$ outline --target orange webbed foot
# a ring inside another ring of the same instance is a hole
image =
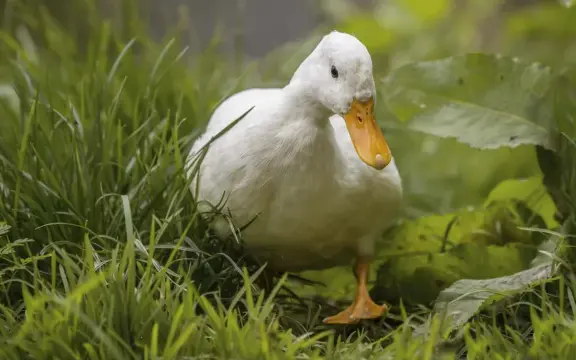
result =
[[[364,319],[373,319],[381,317],[388,309],[386,305],[378,305],[372,300],[368,292],[366,284],[369,270],[369,262],[365,259],[359,258],[356,265],[356,272],[358,284],[354,302],[345,310],[333,316],[327,318],[322,321],[326,324],[355,324]]]
[[[356,301],[346,309],[339,313],[333,316],[330,316],[322,321],[326,324],[357,324],[360,320],[380,318],[388,309],[386,305],[378,305],[369,297],[362,297]]]

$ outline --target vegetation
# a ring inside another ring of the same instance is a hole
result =
[[[438,359],[481,359],[572,358],[576,353],[576,311],[573,239],[576,234],[576,78],[573,36],[576,10],[569,1],[537,1],[522,5],[499,5],[500,1],[402,0],[379,2],[371,11],[355,8],[345,0],[320,1],[329,22],[308,38],[281,48],[255,63],[232,63],[219,55],[217,38],[202,54],[190,55],[181,37],[189,28],[184,17],[162,41],[152,41],[133,1],[123,0],[119,17],[105,17],[90,0],[74,0],[63,15],[32,2],[4,1],[0,48],[0,359],[153,359],[209,358],[220,359]],[[348,267],[289,275],[273,273],[243,254],[240,240],[219,241],[211,232],[210,221],[200,218],[184,172],[187,152],[220,100],[239,89],[286,80],[322,34],[331,27],[357,34],[373,54],[378,90],[378,118],[390,143],[403,178],[407,199],[400,222],[383,235],[374,272],[373,297],[393,306],[386,318],[343,328],[322,326],[320,318],[348,301],[353,279]]]

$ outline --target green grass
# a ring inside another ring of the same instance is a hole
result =
[[[268,272],[243,254],[240,244],[218,241],[199,216],[183,170],[189,147],[221,99],[250,82],[259,82],[250,71],[241,76],[216,53],[216,43],[199,56],[190,56],[172,34],[157,44],[144,35],[141,24],[133,18],[130,26],[119,29],[86,7],[86,29],[79,47],[77,38],[44,9],[16,8],[0,39],[0,82],[5,90],[0,100],[0,227],[0,359],[244,359],[435,359],[467,356],[476,359],[557,358],[572,358],[576,351],[576,303],[572,275],[562,275],[539,288],[512,300],[506,299],[482,313],[457,333],[445,333],[436,318],[422,337],[414,332],[428,319],[429,311],[426,307],[405,309],[399,303],[388,318],[345,329],[321,326],[320,314],[332,309],[327,303],[297,298],[284,286],[289,279]],[[30,36],[18,30],[16,24],[25,24]]]

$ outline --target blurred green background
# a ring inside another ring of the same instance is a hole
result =
[[[280,86],[287,81],[296,67],[315,45],[321,35],[333,29],[352,33],[365,43],[373,56],[375,77],[382,78],[392,69],[410,62],[433,59],[470,52],[485,52],[516,56],[558,67],[576,61],[575,25],[576,11],[568,1],[546,0],[359,0],[282,1],[278,0],[162,1],[144,0],[131,3],[149,24],[149,32],[158,39],[171,34],[169,30],[177,23],[183,24],[181,34],[194,54],[210,48],[222,55],[231,68],[242,72],[244,77],[238,88],[257,86]],[[380,105],[379,118],[391,145],[404,181],[407,197],[405,214],[410,217],[449,212],[464,206],[481,204],[492,188],[503,179],[522,177],[538,173],[533,150],[528,147],[490,151],[478,151],[452,141],[409,131]],[[78,16],[89,2],[79,1],[68,2],[32,0],[43,4],[61,20],[63,26],[74,30],[81,45],[90,28],[83,18]],[[124,1],[100,0],[99,5],[101,12],[114,19],[119,26],[130,26],[131,19],[122,14],[133,14]],[[378,88],[382,95],[386,88]]]
[[[44,6],[59,19],[63,27],[71,30],[81,46],[88,35],[91,24],[79,15],[89,11],[99,11],[113,19],[121,31],[133,25],[132,15],[137,12],[149,26],[148,32],[159,40],[174,33],[171,29],[178,23],[184,46],[190,46],[192,55],[210,49],[222,55],[229,67],[244,76],[235,89],[257,86],[280,86],[287,81],[296,67],[315,45],[321,35],[333,29],[352,33],[365,43],[373,56],[375,77],[382,78],[392,69],[407,63],[472,52],[485,52],[516,56],[550,65],[561,66],[576,61],[575,25],[576,11],[569,0],[355,0],[284,1],[278,0],[221,0],[217,1],[147,0],[127,2],[100,0],[95,8],[90,1],[73,1],[65,3],[53,0],[17,0],[21,3]],[[533,150],[528,147],[490,151],[477,151],[451,140],[441,139],[409,131],[380,105],[378,115],[392,146],[405,186],[407,197],[406,215],[410,217],[449,212],[464,206],[480,204],[494,186],[504,179],[538,174]],[[18,24],[9,13],[17,1],[3,0],[4,22],[10,21],[16,29]],[[379,88],[380,94],[386,92],[386,88]]]

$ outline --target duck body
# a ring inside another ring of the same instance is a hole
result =
[[[250,113],[210,146],[202,165],[200,175],[199,198],[215,205],[225,196],[225,209],[229,211],[237,226],[242,226],[257,217],[242,233],[247,250],[274,269],[285,271],[318,270],[348,263],[357,255],[372,255],[375,241],[394,219],[402,198],[401,180],[393,160],[385,169],[378,171],[359,160],[342,118],[337,115],[323,114],[329,121],[317,121],[304,111],[294,111],[293,105],[298,103],[298,99],[292,97],[295,92],[289,86],[283,89],[252,89],[243,91],[227,99],[216,109],[203,136],[196,141],[191,153],[195,153],[226,126],[254,106]]]
[[[214,136],[251,109],[249,113],[210,145],[191,184],[192,192],[198,191],[198,199],[215,205],[224,200],[224,212],[228,213],[237,227],[244,227],[243,238],[246,249],[270,267],[282,271],[317,270],[344,264],[356,258],[357,291],[352,305],[338,314],[325,319],[325,323],[346,324],[381,316],[387,307],[373,302],[367,290],[367,279],[376,241],[383,230],[391,224],[400,207],[402,196],[401,180],[387,143],[374,117],[375,93],[371,58],[365,46],[351,35],[333,31],[322,39],[315,49],[300,65],[287,85],[280,89],[249,89],[236,94],[224,101],[214,112],[203,135],[197,139],[190,152],[189,161],[193,160],[199,152]]]

